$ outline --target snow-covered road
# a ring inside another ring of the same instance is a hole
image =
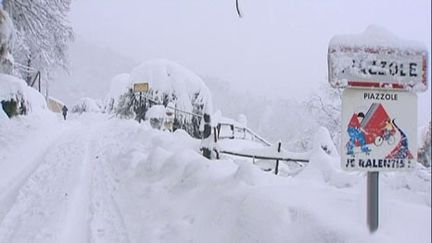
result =
[[[11,150],[4,160],[3,167],[8,166],[9,172],[1,177],[2,195],[2,221],[0,227],[0,242],[127,242],[127,237],[122,227],[117,208],[112,198],[107,175],[100,145],[100,140],[106,132],[101,124],[82,120],[75,120],[70,122],[50,124],[55,126],[49,126],[38,129],[30,136],[26,136],[19,149]]]
[[[364,178],[358,174],[343,174],[329,165],[335,161],[324,153],[314,153],[322,165],[311,163],[305,171],[293,178],[280,177],[265,173],[252,164],[227,158],[219,161],[208,161],[198,154],[199,141],[192,139],[182,130],[171,133],[154,130],[146,123],[111,118],[102,114],[87,114],[80,116],[73,116],[65,122],[59,117],[44,118],[26,117],[0,124],[0,242],[75,242],[278,242],[407,242],[415,236],[417,242],[430,242],[430,172],[414,172],[410,174],[383,176],[382,191],[382,220],[381,231],[373,236],[369,235],[364,223]]]

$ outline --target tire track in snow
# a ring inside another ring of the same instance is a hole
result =
[[[60,235],[59,242],[69,243],[82,242],[89,242],[89,218],[90,220],[89,209],[90,193],[91,179],[93,172],[93,165],[90,156],[90,139],[88,134],[84,140],[84,153],[81,164],[75,179],[76,182],[70,193],[66,194],[65,213],[63,224]]]
[[[102,161],[94,156],[94,151],[98,132],[97,125],[89,126],[78,126],[65,137],[56,142],[49,151],[40,157],[39,165],[29,177],[22,182],[15,203],[10,209],[0,226],[0,242],[124,242],[128,241],[122,218],[112,197],[109,185],[109,174],[105,173]]]
[[[5,217],[0,227],[0,242],[58,242],[58,232],[61,231],[64,218],[69,195],[74,189],[80,168],[84,159],[82,152],[84,147],[81,142],[83,135],[79,133],[80,127],[78,127],[56,142],[40,159],[39,165],[35,171],[26,179],[19,191],[15,203]]]
[[[27,178],[39,167],[42,160],[42,156],[47,153],[50,148],[60,141],[62,135],[67,134],[73,127],[75,123],[71,126],[58,126],[57,129],[42,129],[28,135],[26,140],[21,142],[17,150],[12,152],[6,156],[0,165],[0,170],[9,172],[7,173],[3,173],[0,179],[0,223],[14,202],[19,190],[23,185]],[[44,139],[37,142],[36,143],[34,137],[44,137]]]

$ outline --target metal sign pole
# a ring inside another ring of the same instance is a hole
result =
[[[379,172],[375,171],[373,172],[367,172],[367,222],[369,227],[369,231],[372,233],[376,232],[378,228],[379,222]]]
[[[139,100],[139,108],[138,110],[139,112],[138,117],[139,115],[138,119],[139,123],[141,123],[142,113],[142,92],[139,92],[140,97]]]

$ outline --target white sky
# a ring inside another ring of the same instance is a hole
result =
[[[321,83],[327,83],[327,47],[332,36],[340,34],[354,34],[364,31],[369,24],[381,25],[401,38],[418,41],[427,46],[430,54],[431,46],[431,0],[387,0],[383,1],[369,0],[356,1],[338,0],[269,0],[263,1],[239,0],[245,18],[237,18],[234,0],[76,0],[72,4],[71,20],[75,31],[79,38],[108,48],[139,61],[144,61],[156,58],[170,59],[183,65],[202,76],[209,76],[230,82],[231,87],[244,89],[252,94],[270,95],[278,97],[289,97],[300,99],[319,88]],[[431,119],[430,85],[429,91],[419,95],[419,124],[423,124]]]

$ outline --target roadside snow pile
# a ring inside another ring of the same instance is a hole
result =
[[[95,113],[102,112],[102,105],[97,101],[93,99],[89,98],[82,98],[73,106],[71,111],[74,113],[78,113],[81,114],[87,112],[91,112]]]
[[[29,112],[38,112],[47,110],[47,106],[43,96],[38,92],[32,88],[28,87],[24,80],[19,79],[13,76],[8,75],[4,74],[0,74],[0,100],[3,107],[2,112],[8,114],[8,116],[20,115],[21,114],[26,114]],[[0,115],[3,117],[5,115]]]
[[[367,231],[365,216],[365,178],[359,174],[348,174],[336,169],[338,161],[337,154],[328,153],[323,150],[322,145],[329,145],[332,151],[329,136],[324,129],[319,132],[315,143],[316,151],[309,167],[295,177],[280,177],[262,171],[258,167],[244,161],[226,159],[209,161],[198,154],[199,140],[191,139],[183,130],[177,130],[174,134],[161,132],[132,122],[127,125],[113,119],[106,129],[103,148],[108,152],[104,154],[114,177],[115,198],[130,240],[134,242],[329,242],[406,242],[411,237],[415,237],[417,242],[430,242],[430,206],[424,201],[418,199],[424,197],[415,191],[397,188],[383,187],[381,202],[385,207],[382,217],[382,230],[371,236]],[[383,176],[384,183],[391,183],[393,176]],[[301,176],[308,169],[316,172]],[[406,222],[410,222],[408,229]]]
[[[310,155],[309,163],[306,167],[298,176],[299,179],[309,180],[327,183],[339,188],[348,187],[352,187],[358,183],[361,178],[354,173],[347,173],[340,168],[340,158],[336,148],[331,138],[329,131],[322,126],[315,135],[313,144],[313,149]]]

